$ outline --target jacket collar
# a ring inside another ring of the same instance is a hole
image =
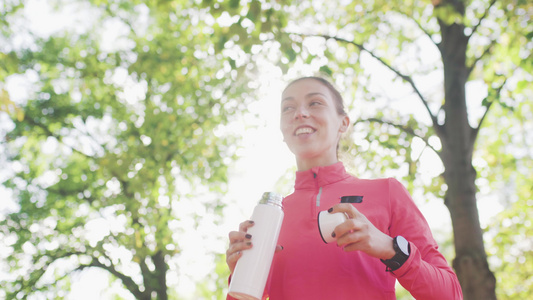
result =
[[[350,176],[346,171],[342,162],[338,162],[329,166],[325,166],[313,167],[312,169],[304,171],[297,171],[296,174],[295,189],[311,189],[324,186],[330,184],[340,181]]]

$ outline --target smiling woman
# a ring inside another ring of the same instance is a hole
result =
[[[462,299],[462,292],[455,274],[440,252],[427,223],[405,188],[396,179],[363,180],[348,174],[337,156],[337,147],[342,134],[347,130],[350,120],[343,108],[341,96],[329,82],[317,77],[304,77],[291,82],[282,93],[280,127],[285,142],[296,159],[297,168],[294,192],[283,200],[284,219],[278,241],[278,248],[273,260],[269,281],[266,286],[263,299],[369,299],[395,299],[395,280],[399,281],[416,299]],[[254,247],[254,237],[246,231],[255,224],[247,220],[239,225],[239,231],[229,232],[230,245],[226,253],[226,261],[232,274],[243,252]],[[346,220],[327,233],[337,245],[325,244],[318,230],[318,212],[343,213]],[[359,199],[358,203],[338,203],[345,196]]]
[[[337,147],[342,133],[346,132],[350,122],[349,118],[344,111],[342,99],[337,91],[324,79],[316,77],[305,77],[292,82],[287,86],[282,95],[280,126],[285,141],[296,158],[298,170],[303,171],[315,165],[329,165],[337,161]]]

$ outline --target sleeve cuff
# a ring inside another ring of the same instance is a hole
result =
[[[409,242],[410,248],[409,258],[405,262],[401,267],[394,271],[390,272],[397,278],[401,277],[407,273],[411,268],[414,261],[422,259],[421,258],[420,253],[417,247],[411,242]]]

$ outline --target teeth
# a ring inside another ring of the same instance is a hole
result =
[[[309,134],[314,132],[315,131],[311,128],[307,127],[302,127],[304,128],[300,128],[296,130],[295,135],[305,134]]]

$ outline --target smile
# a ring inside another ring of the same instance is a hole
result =
[[[298,136],[304,134],[310,134],[315,132],[316,130],[310,127],[302,127],[297,129],[296,130],[294,134],[296,136]]]

